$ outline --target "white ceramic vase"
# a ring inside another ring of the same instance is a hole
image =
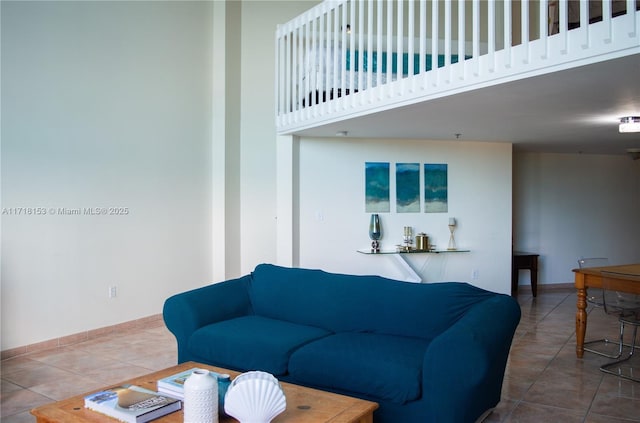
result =
[[[209,371],[201,369],[196,369],[187,379],[184,384],[184,423],[218,423],[218,385],[217,378],[212,375]]]

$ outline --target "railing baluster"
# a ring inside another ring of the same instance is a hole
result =
[[[280,37],[282,51],[280,52],[284,59],[284,64],[280,69],[280,73],[285,72],[284,76],[282,78],[284,85],[280,87],[280,92],[284,94],[284,98],[282,101],[283,107],[280,111],[281,115],[280,120],[282,122],[287,123],[291,115],[291,86],[290,58],[288,45],[290,41],[290,36],[288,31]],[[288,25],[284,26],[288,28]]]
[[[313,106],[317,105],[320,99],[318,97],[317,93],[319,92],[318,81],[318,71],[323,68],[320,65],[320,47],[316,35],[318,31],[318,23],[316,18],[314,17],[312,21],[307,26],[310,33],[309,38],[309,44],[311,45],[311,49],[316,66],[316,68],[311,74],[311,90],[313,93],[313,100],[308,102]],[[316,115],[316,109],[310,109],[309,113]]]
[[[280,54],[281,50],[280,46],[282,42],[283,38],[279,36],[277,36],[274,41],[274,45],[276,53],[275,68],[276,81],[275,86],[275,92],[276,116],[278,120],[282,109],[282,100],[281,91],[283,86],[282,81],[283,75],[280,73],[278,71],[282,63]],[[279,32],[279,24],[278,26],[277,32]]]
[[[408,15],[407,42],[408,40],[407,51],[408,57],[407,72],[409,80],[409,87],[410,92],[415,91],[414,52],[415,54],[414,44],[414,39],[415,35],[414,28],[414,0],[409,0],[408,5]]]
[[[305,96],[310,93],[310,97],[307,102],[307,106],[304,111],[304,113],[308,118],[311,114],[312,107],[315,103],[315,95],[312,94],[315,89],[311,82],[312,77],[315,73],[315,64],[316,62],[315,57],[313,57],[314,69],[311,70],[310,76],[305,78],[305,83],[304,88]],[[304,34],[301,45],[302,49],[300,52],[300,59],[305,57],[310,55],[304,52],[311,52],[311,40],[309,34],[309,29],[310,23],[303,23]]]
[[[385,89],[386,95],[390,97],[392,96],[391,87],[391,74],[393,59],[393,46],[392,42],[393,36],[393,0],[387,0],[387,44],[386,51],[387,55],[385,75],[387,82],[385,85]]]
[[[350,93],[354,93],[356,65],[355,58],[355,8],[356,2],[352,0],[348,2],[350,10],[348,24],[351,29],[348,34],[349,42],[350,61],[351,65],[349,72],[349,86],[348,88]],[[345,107],[354,105],[354,96],[347,96],[346,91],[342,93],[345,98]]]
[[[439,28],[438,29],[439,20],[438,1],[432,1],[432,41],[431,64],[431,71],[433,71],[431,81],[433,86],[437,86],[439,81],[437,69],[438,59],[438,50]]]
[[[356,81],[355,77],[356,75],[356,59],[355,61],[356,53],[355,49],[356,41],[356,33],[355,29],[356,23],[356,5],[355,0],[349,0],[349,28],[352,28],[349,32],[349,57],[351,64],[349,71],[349,93],[355,93]],[[345,99],[345,105],[353,106],[355,101],[354,96],[347,96]],[[362,69],[362,59],[361,57],[358,66]]]
[[[334,95],[340,98],[342,108],[346,108],[346,101],[343,94],[345,94],[347,73],[346,70],[345,62],[347,58],[346,53],[348,51],[346,30],[347,18],[346,7],[344,4],[341,9],[341,24],[340,28],[341,46],[341,50],[342,50],[340,54],[341,58],[340,62],[342,65],[340,69],[341,76],[340,81],[340,86],[338,92]],[[352,59],[351,54],[348,59]],[[353,67],[353,62],[349,64]]]
[[[612,39],[612,16],[611,1],[603,1],[602,8],[602,14],[603,22],[606,26],[606,32],[608,36],[604,40],[604,44],[610,43]]]
[[[510,0],[504,0],[503,16],[504,28],[503,40],[504,44],[504,63],[505,67],[510,68],[511,64],[512,56],[511,58],[512,50],[512,35],[511,2]]]
[[[298,60],[298,55],[302,48],[300,45],[300,33],[301,29],[300,24],[296,25],[295,34],[293,40],[294,43],[292,47],[293,54],[294,72],[297,74],[296,79],[298,90],[298,101],[296,105],[296,109],[297,113],[294,117],[295,122],[298,118],[299,114],[301,113],[302,101],[304,100],[304,96],[306,96],[304,89],[300,90],[300,87],[304,87],[302,83],[302,77],[303,71],[302,60]]]
[[[363,80],[365,60],[369,58],[366,55],[368,51],[364,49],[364,12],[363,8],[364,0],[358,0],[357,4],[358,8],[357,17],[358,15],[358,47],[359,59],[358,80],[357,85],[359,91],[365,89]],[[351,1],[355,5],[355,0]]]
[[[287,106],[287,112],[289,112],[289,124],[294,117],[294,113],[300,99],[297,90],[294,89],[295,78],[296,74],[293,67],[294,61],[293,57],[294,35],[294,29],[288,31],[289,37],[286,44],[287,50],[287,63],[288,67],[287,78],[288,79],[287,86],[288,93],[287,96],[287,100],[289,103]]]
[[[562,54],[567,54],[568,34],[568,4],[567,0],[559,0],[559,15],[560,25],[559,35],[561,38],[561,44],[562,46],[560,52]]]
[[[548,54],[548,34],[550,28],[548,18],[549,20],[548,13],[549,13],[548,2],[547,0],[540,0],[539,7],[539,38],[542,43],[542,48],[543,50],[541,56],[542,59],[546,59]]]
[[[323,59],[322,68],[323,72],[321,76],[324,93],[328,92],[330,87],[329,76],[330,75],[329,68],[331,49],[332,44],[330,34],[331,36],[332,15],[330,10],[324,9],[322,16],[322,31],[321,31],[323,39],[322,54]],[[329,105],[328,100],[322,92],[321,92],[323,101],[322,106],[322,114],[328,113]]]
[[[405,72],[404,68],[403,51],[403,6],[404,0],[397,0],[397,23],[396,27],[397,31],[396,36],[396,51],[395,51],[397,67],[396,71],[398,80],[401,88],[401,91],[404,86],[404,78]],[[399,93],[397,91],[394,95]]]
[[[367,50],[368,58],[367,81],[367,89],[369,90],[369,94],[367,96],[368,102],[371,103],[372,101],[372,88],[374,87],[373,80],[373,72],[374,54],[375,54],[372,43],[373,43],[373,35],[374,31],[373,20],[373,4],[374,4],[373,0],[368,0],[367,13]]]
[[[458,0],[458,53],[457,51],[458,58],[458,62],[460,65],[459,79],[463,80],[465,77],[466,59],[465,61],[466,53],[465,49],[466,39],[466,19],[465,0]]]
[[[426,44],[427,40],[426,23],[426,9],[427,5],[426,0],[420,0],[420,20],[419,35],[420,39],[419,56],[419,73],[424,75],[419,79],[422,81],[421,88],[424,89],[426,84],[425,79],[427,70],[426,63],[426,53],[427,49]]]
[[[332,63],[333,67],[332,76],[333,81],[330,90],[327,94],[327,99],[334,97],[333,93],[338,91],[339,85],[339,81],[343,80],[339,76],[340,69],[338,67],[339,63],[343,64],[342,67],[344,67],[343,60],[339,60],[345,55],[342,51],[341,45],[338,45],[339,39],[340,16],[339,15],[340,10],[337,6],[333,11],[334,17],[333,38],[332,36],[333,46],[332,54],[333,58]],[[337,110],[339,102],[335,101],[331,111]]]
[[[473,0],[472,7],[472,20],[473,34],[472,38],[473,58],[475,62],[474,76],[479,76],[480,72],[480,0]]]
[[[377,0],[377,42],[376,40],[377,48],[377,54],[376,61],[377,65],[376,74],[376,86],[380,88],[378,88],[378,99],[381,99],[383,90],[385,89],[382,83],[382,76],[383,54],[382,56],[383,48],[382,36],[383,28],[383,19],[382,15],[383,9],[383,4],[382,0]]]
[[[318,54],[320,61],[319,67],[321,71],[318,80],[318,101],[320,102],[321,106],[319,113],[321,115],[325,113],[326,105],[326,101],[323,101],[322,93],[326,92],[325,78],[326,72],[326,53],[328,44],[325,39],[325,23],[326,13],[318,13]]]
[[[521,46],[524,50],[523,57],[523,63],[525,64],[529,62],[529,53],[530,49],[529,42],[529,18],[530,20],[529,0],[521,0]]]
[[[626,5],[626,19],[631,20],[631,24],[632,30],[627,34],[632,38],[636,37],[637,31],[636,7],[636,0],[627,0]]]
[[[445,82],[449,83],[451,80],[451,39],[452,33],[451,26],[451,1],[445,2],[444,42],[444,66],[442,70],[445,76]],[[439,59],[436,65],[439,69]]]
[[[581,45],[582,49],[587,49],[589,46],[589,12],[588,7],[589,9],[589,4],[588,0],[580,0],[580,30],[583,37],[583,41]]]
[[[487,37],[488,41],[488,68],[489,72],[494,72],[495,68],[495,41],[496,43],[495,34],[496,29],[495,26],[495,0],[488,0],[488,23],[487,27],[488,31]]]

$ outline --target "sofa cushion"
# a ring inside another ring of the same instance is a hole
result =
[[[188,349],[192,354],[202,357],[210,357],[220,366],[243,371],[254,370],[262,370],[278,376],[286,373],[290,355],[297,348],[309,342],[330,335],[326,330],[257,316],[245,316],[204,326],[193,333],[188,342]]]
[[[334,389],[361,394],[374,399],[391,401],[402,404],[418,398],[421,394],[422,365],[428,342],[422,339],[369,333],[341,333],[326,337],[303,346],[292,354],[289,364],[289,373],[292,381],[326,389]]]
[[[448,282],[424,284],[407,283],[376,276],[345,275],[310,269],[288,268],[262,263],[255,268],[249,286],[250,299],[255,314],[275,319],[324,328],[332,332],[370,332],[431,340],[455,323],[471,308],[496,294],[465,283]]]

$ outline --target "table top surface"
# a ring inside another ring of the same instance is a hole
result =
[[[609,289],[625,292],[640,294],[640,282],[638,282],[638,276],[640,276],[640,263],[637,264],[631,264],[608,266],[573,269],[575,273],[575,279],[574,286],[579,290],[589,288],[602,288],[603,283],[602,272],[608,272],[609,276]]]
[[[591,267],[585,268],[581,268],[573,269],[573,272],[586,274],[589,275],[600,275],[604,271],[618,273],[622,275],[626,274],[631,275],[640,275],[640,262],[635,264],[615,265],[611,266]]]
[[[356,422],[363,417],[370,415],[379,407],[377,403],[309,388],[284,382],[280,382],[286,396],[287,406],[285,411],[274,419],[272,423],[303,423],[324,422],[341,423]],[[53,422],[80,423],[84,422],[109,423],[117,422],[117,420],[88,409],[84,408],[84,397],[98,390],[64,400],[48,404],[35,408],[31,412],[39,422]],[[193,362],[188,362],[143,376],[124,381],[113,386],[127,383],[153,390],[157,390],[157,380],[196,367],[229,374],[234,378],[241,373],[225,369]],[[156,420],[165,423],[182,423],[184,418],[183,410],[165,416]],[[219,418],[220,423],[234,422],[238,421],[230,417]]]
[[[528,252],[520,251],[513,251],[513,256],[539,256],[539,254],[537,253]]]

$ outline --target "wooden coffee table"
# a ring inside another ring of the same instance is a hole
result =
[[[281,384],[286,396],[287,406],[285,411],[274,419],[272,423],[315,423],[319,422],[344,423],[373,423],[373,413],[378,407],[377,403],[282,382]],[[84,408],[84,396],[98,390],[35,408],[30,412],[35,416],[38,423],[82,423],[86,422],[103,423],[113,423],[118,421],[88,409]],[[156,381],[182,371],[197,367],[231,375],[233,380],[239,373],[237,372],[193,362],[187,362],[180,365],[122,382],[137,385],[148,389],[157,390]],[[165,423],[182,423],[184,418],[182,409],[154,421]],[[220,418],[220,423],[229,423],[238,421],[230,417]]]

